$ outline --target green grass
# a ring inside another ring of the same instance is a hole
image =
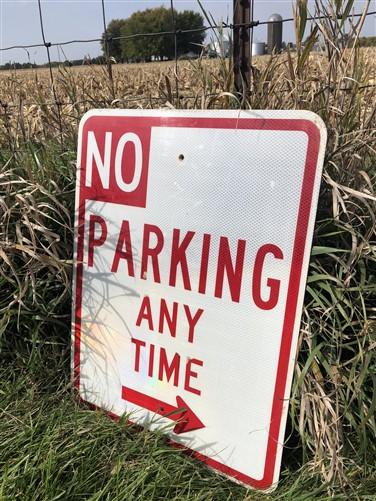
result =
[[[57,343],[39,344],[27,350],[20,344],[17,357],[3,351],[0,375],[0,500],[7,500],[118,500],[224,500],[291,499],[295,500],[328,499],[375,499],[376,485],[376,469],[372,466],[367,473],[367,478],[355,477],[352,489],[343,490],[340,485],[325,485],[318,474],[311,474],[306,470],[291,470],[284,466],[280,485],[273,495],[255,493],[223,478],[169,445],[161,435],[142,430],[128,423],[125,417],[118,422],[114,422],[101,412],[91,410],[79,403],[70,385],[69,368],[69,354],[67,348]],[[293,453],[286,451],[287,461],[291,466]],[[360,475],[360,471],[354,470],[353,475]]]

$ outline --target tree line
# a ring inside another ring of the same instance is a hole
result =
[[[366,37],[360,37],[359,40],[359,46],[362,47],[375,47],[376,45],[376,36],[370,36]]]
[[[86,57],[78,59],[67,60],[61,61],[51,61],[51,63],[46,63],[40,64],[28,62],[26,63],[21,63],[13,61],[10,61],[0,66],[0,70],[10,70],[27,69],[46,68],[50,67],[57,68],[62,66],[69,67],[73,66],[90,65],[97,65],[106,64],[106,59],[102,54],[101,56],[90,58],[92,57]]]
[[[173,32],[176,25],[176,30],[204,29],[204,20],[200,13],[189,10],[179,12],[175,11],[173,16],[171,10],[163,7],[134,12],[128,19],[114,19],[107,25],[108,54],[118,62],[136,62],[168,59],[172,59],[175,54],[175,44],[174,35],[133,36],[137,34],[168,32]],[[177,55],[181,56],[189,53],[200,54],[205,37],[204,31],[189,33],[178,33],[177,40]],[[103,52],[106,52],[105,34],[103,34],[101,43]],[[133,37],[126,39],[116,39],[119,37]]]
[[[125,39],[117,39],[117,37],[126,37],[141,34],[168,32],[180,31],[197,29],[202,31],[190,33],[177,33],[177,53],[179,57],[189,54],[200,55],[205,38],[204,20],[201,14],[191,10],[173,11],[164,7],[159,7],[135,12],[128,19],[114,19],[107,25],[107,34],[109,55],[117,62],[138,62],[155,60],[172,59],[175,55],[175,38],[173,34],[165,35],[143,36]],[[68,66],[74,66],[84,64],[104,64],[106,55],[105,45],[105,35],[103,32],[101,43],[103,55],[92,58],[88,57],[62,62],[54,61],[50,64],[54,67],[63,65]],[[0,70],[25,69],[45,67],[49,64],[21,63],[13,61],[0,65]]]

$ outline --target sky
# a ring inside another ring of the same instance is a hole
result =
[[[60,42],[73,39],[97,38],[101,36],[103,29],[102,11],[101,0],[42,0],[42,10],[45,30],[46,40],[52,42]],[[0,0],[0,48],[15,45],[26,45],[42,42],[37,0]],[[105,0],[105,4],[107,23],[115,18],[126,18],[136,11],[163,5],[169,7],[170,1],[157,0],[151,1],[117,0]],[[272,13],[279,13],[283,18],[292,17],[292,0],[255,0],[254,20],[267,20]],[[101,53],[99,42],[64,46],[63,51],[56,47],[51,48],[51,60],[79,59],[87,55],[94,57]],[[46,48],[32,48],[27,51],[23,49],[15,49],[8,51],[0,52],[0,64],[4,64],[8,61],[46,63]],[[205,9],[210,12],[216,21],[227,20],[232,21],[232,0],[202,0]],[[174,0],[174,5],[177,10],[191,9],[200,12],[197,0]],[[376,16],[368,16],[362,34],[370,36],[376,36]],[[285,42],[294,41],[293,23],[285,23],[283,27],[283,38]],[[266,42],[266,26],[262,26],[254,28],[254,41]],[[367,2],[363,0],[356,0],[354,7],[355,12],[361,12]],[[376,10],[376,0],[371,0],[370,10]],[[313,8],[314,2],[309,0],[309,5]]]

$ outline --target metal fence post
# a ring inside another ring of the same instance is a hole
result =
[[[250,38],[249,34],[250,26],[250,15],[251,11],[250,4],[250,0],[233,0],[233,52],[234,78],[235,88],[237,92],[242,93],[248,90],[250,79]]]
[[[115,91],[113,79],[112,65],[111,54],[110,52],[112,40],[110,40],[108,36],[106,18],[105,9],[105,5],[104,0],[101,0],[102,10],[102,16],[104,31],[104,44],[106,60],[108,75],[111,88],[111,92],[113,100],[115,99]]]

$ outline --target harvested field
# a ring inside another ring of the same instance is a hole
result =
[[[231,60],[202,60],[178,61],[178,72],[175,78],[175,64],[171,62],[113,65],[113,83],[109,80],[106,66],[59,67],[53,69],[56,97],[61,104],[58,111],[55,101],[48,69],[0,71],[0,142],[11,136],[12,140],[42,140],[57,136],[59,128],[59,111],[61,120],[63,136],[73,138],[80,118],[87,109],[104,107],[123,108],[152,108],[166,106],[191,109],[232,108],[236,105],[236,99],[232,97],[232,82]],[[327,81],[328,61],[324,53],[312,53],[306,63],[311,70],[297,80],[291,70],[290,61],[295,65],[296,55],[289,57],[285,54],[271,60],[269,56],[254,57],[253,88],[250,102],[251,107],[262,109],[289,109],[293,107],[316,109],[322,102],[321,95],[327,93]],[[376,48],[365,48],[358,53],[364,69],[359,86],[373,85],[376,81]],[[335,97],[342,93],[342,100],[356,83],[344,74],[333,83],[339,89]],[[366,104],[374,94],[374,89],[361,88],[361,96]],[[341,64],[346,71],[353,56],[349,50],[344,53]]]

